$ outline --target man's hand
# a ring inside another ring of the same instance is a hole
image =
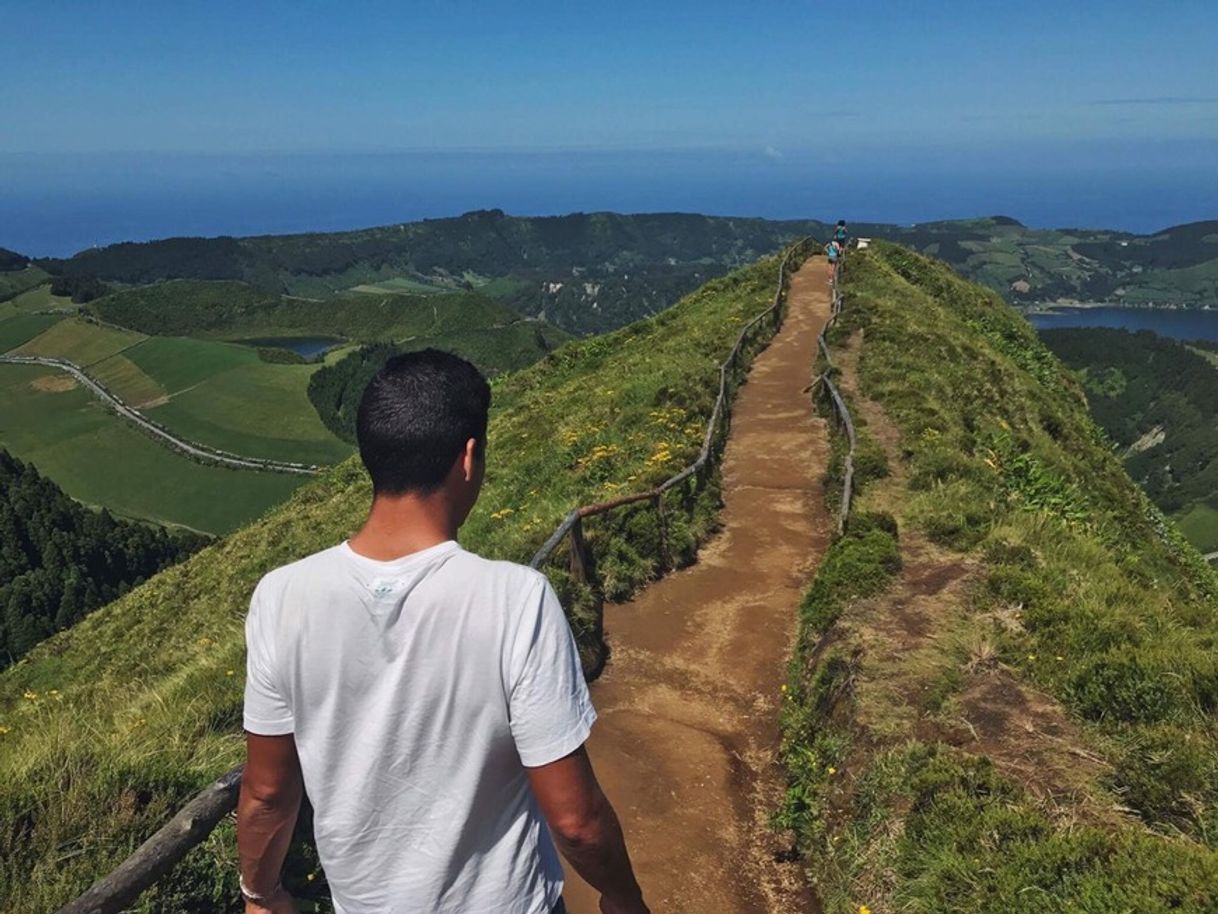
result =
[[[299,909],[295,901],[287,891],[280,888],[266,904],[256,903],[247,900],[245,904],[245,914],[299,914]]]

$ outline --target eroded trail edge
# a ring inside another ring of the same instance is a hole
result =
[[[779,701],[803,590],[828,541],[832,524],[822,500],[821,477],[828,458],[828,428],[813,413],[808,393],[817,335],[830,314],[829,271],[820,259],[809,261],[791,280],[787,318],[777,336],[757,359],[737,399],[723,462],[723,529],[700,553],[697,564],[656,582],[630,603],[606,607],[605,621],[613,659],[592,690],[600,717],[588,746],[597,772],[622,819],[641,884],[654,911],[728,914],[810,910],[813,904],[797,864],[780,862],[782,846],[766,824],[783,785],[777,760]],[[597,913],[597,894],[570,873],[566,899],[573,914]]]

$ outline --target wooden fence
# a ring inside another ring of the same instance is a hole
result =
[[[706,427],[700,452],[694,461],[653,488],[622,496],[609,501],[581,506],[572,509],[534,555],[530,564],[535,569],[541,569],[566,537],[570,540],[570,568],[573,579],[581,583],[588,583],[592,558],[583,530],[583,519],[642,502],[650,502],[658,517],[662,557],[668,555],[667,527],[663,504],[663,495],[694,476],[701,482],[713,471],[714,461],[721,450],[730,426],[730,405],[739,382],[748,371],[741,358],[749,340],[768,326],[775,333],[785,317],[787,285],[792,262],[801,264],[818,242],[806,237],[788,249],[779,264],[777,287],[772,304],[749,321],[741,330],[731,351],[718,368],[719,379],[718,394]]]
[[[855,428],[848,407],[832,379],[835,368],[826,339],[827,332],[836,321],[844,305],[844,299],[839,290],[839,282],[843,266],[840,260],[832,276],[832,300],[830,317],[818,337],[818,349],[825,363],[825,369],[816,382],[828,395],[835,415],[847,438],[847,449],[843,459],[843,489],[837,523],[837,531],[839,535],[844,533],[850,510],[853,496],[854,462],[857,444]]]
[[[541,568],[565,537],[571,539],[571,575],[580,582],[588,583],[592,558],[583,530],[582,519],[648,500],[659,513],[662,551],[667,552],[662,495],[695,475],[706,478],[726,437],[730,421],[729,406],[736,387],[748,368],[740,359],[748,341],[769,324],[776,330],[785,312],[789,265],[804,260],[817,244],[813,239],[804,239],[790,247],[780,261],[777,290],[772,304],[742,328],[733,348],[719,368],[719,391],[697,460],[653,489],[571,510],[533,557],[531,567]],[[239,764],[194,797],[172,819],[137,848],[120,866],[97,882],[82,895],[59,910],[58,914],[120,914],[212,832],[221,819],[236,807],[243,767]]]

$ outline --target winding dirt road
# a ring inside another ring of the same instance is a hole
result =
[[[66,359],[42,356],[0,355],[0,364],[27,365],[39,365],[60,370],[70,375],[91,392],[109,409],[172,449],[203,462],[240,469],[248,469],[302,475],[316,475],[321,471],[317,466],[252,457],[247,457],[181,438],[147,417],[139,410],[125,402],[79,365]]]
[[[777,337],[759,357],[737,399],[723,466],[723,531],[702,549],[697,564],[654,583],[631,603],[607,607],[605,624],[613,653],[608,669],[592,688],[600,718],[588,745],[596,770],[621,817],[641,884],[654,914],[749,914],[816,911],[797,864],[777,862],[782,848],[766,825],[783,785],[776,759],[779,704],[802,591],[828,540],[832,525],[823,503],[820,479],[828,454],[828,429],[812,412],[809,394],[816,336],[829,314],[829,274],[822,258],[807,263],[792,279],[788,315]],[[572,914],[597,914],[599,896],[571,872],[565,893]]]

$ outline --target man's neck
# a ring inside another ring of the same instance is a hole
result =
[[[348,540],[349,547],[358,554],[378,561],[388,561],[406,556],[456,538],[457,528],[446,500],[438,493],[432,496],[405,495],[388,497],[380,496],[375,497],[367,519],[359,531]]]

